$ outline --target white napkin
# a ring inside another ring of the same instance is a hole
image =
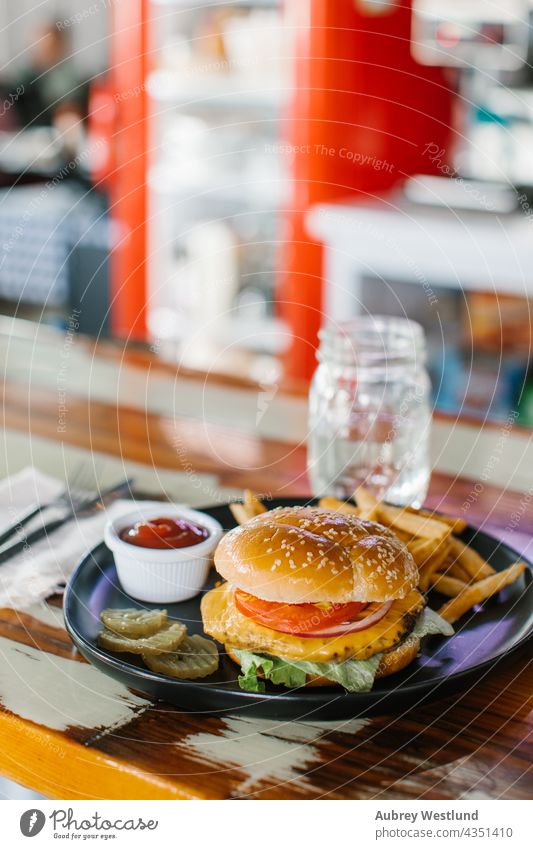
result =
[[[24,609],[61,589],[83,554],[103,539],[103,531],[107,520],[134,509],[138,502],[126,499],[120,499],[112,503],[106,510],[102,509],[92,515],[82,518],[75,518],[4,563],[0,563],[0,607]],[[10,526],[34,504],[47,504],[63,490],[65,484],[32,468],[28,468],[0,482],[0,533]],[[37,517],[25,526],[23,533],[27,534],[56,515],[50,508],[41,518]],[[10,543],[21,537],[12,537]],[[144,506],[152,502],[142,502]]]

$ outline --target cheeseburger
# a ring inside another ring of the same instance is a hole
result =
[[[371,690],[375,678],[391,674],[407,666],[418,654],[421,637],[429,633],[453,634],[453,628],[427,607],[424,596],[418,591],[418,568],[406,547],[389,529],[358,517],[310,507],[284,507],[263,513],[226,534],[215,552],[215,566],[226,582],[207,593],[201,602],[204,631],[225,645],[228,655],[243,668],[239,681],[241,688],[261,692],[265,689],[264,679],[289,687],[340,684],[350,692]]]

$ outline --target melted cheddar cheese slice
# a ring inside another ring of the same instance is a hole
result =
[[[222,643],[229,643],[233,648],[266,653],[284,658],[320,662],[342,661],[349,658],[364,659],[393,647],[411,630],[417,617],[425,606],[425,600],[417,590],[413,590],[403,599],[394,601],[386,615],[378,622],[363,631],[336,637],[320,638],[307,638],[279,632],[259,624],[239,612],[234,603],[232,585],[225,583],[206,594],[202,600],[201,609],[205,632]]]

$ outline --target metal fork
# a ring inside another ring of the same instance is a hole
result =
[[[71,502],[69,506],[65,506],[62,517],[53,519],[43,523],[42,527],[38,528],[17,541],[0,548],[0,565],[9,560],[21,551],[27,549],[36,542],[48,536],[68,522],[73,516],[80,515],[85,512],[97,510],[106,500],[112,497],[116,497],[123,491],[130,493],[133,479],[129,478],[121,481],[106,489],[100,490],[95,494],[75,504]]]
[[[82,460],[72,471],[68,477],[63,491],[54,499],[50,502],[32,507],[15,521],[12,525],[0,534],[0,546],[22,529],[30,520],[46,509],[64,507],[75,511],[84,503],[91,500],[98,495],[98,488],[96,484],[97,477],[92,463]]]

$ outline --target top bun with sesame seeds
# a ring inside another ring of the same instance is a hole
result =
[[[389,529],[373,522],[327,510],[310,507],[284,507],[265,512],[229,532],[219,544],[215,554],[215,565],[221,576],[234,586],[266,601],[292,604],[311,603],[384,602],[405,598],[418,585],[418,569],[409,551]]]

